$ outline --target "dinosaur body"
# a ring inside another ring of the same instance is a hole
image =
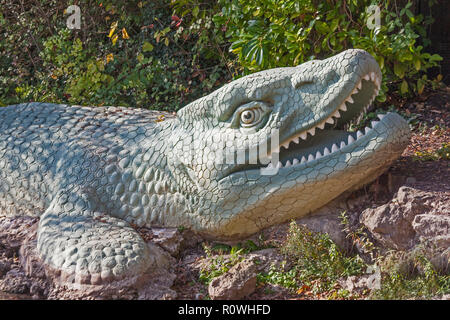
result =
[[[186,227],[213,238],[242,238],[271,225],[308,214],[347,190],[356,188],[371,181],[384,171],[402,152],[408,141],[409,129],[405,121],[395,113],[388,113],[363,131],[351,133],[344,130],[349,121],[362,114],[379,91],[381,73],[374,59],[363,50],[349,50],[325,60],[308,62],[297,67],[272,69],[241,78],[186,106],[175,116],[161,112],[109,107],[83,107],[36,103],[23,104],[0,109],[0,214],[12,215],[16,214],[39,215],[38,250],[41,259],[63,282],[98,286],[115,282],[133,282],[150,267],[153,260],[144,241],[130,225]],[[251,160],[250,150],[264,150],[268,159],[278,159],[272,163]],[[262,174],[267,167],[276,170],[271,174]]]

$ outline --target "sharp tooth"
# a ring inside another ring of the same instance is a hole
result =
[[[384,118],[385,114],[378,114],[377,117],[381,120]]]
[[[372,128],[373,128],[380,122],[378,121],[372,121],[371,124]]]
[[[359,129],[357,132],[357,139],[364,135]]]
[[[342,104],[339,109],[343,111],[347,111],[347,107],[345,103],[346,102],[342,103]]]
[[[378,96],[379,92],[379,90],[381,89],[377,88],[375,90],[375,97]]]
[[[318,152],[317,150],[316,155],[316,159],[318,159],[322,157],[322,155],[319,150]]]
[[[294,158],[293,161],[293,165],[297,165],[299,162],[300,161],[296,158]]]
[[[301,161],[301,163],[303,163],[307,162],[307,158],[306,160],[305,156],[302,156]]]
[[[330,118],[328,118],[325,122],[330,124],[334,124],[334,120],[331,116]]]
[[[295,137],[292,141],[297,144],[299,143],[299,137]]]
[[[339,150],[338,146],[335,144],[333,144],[332,147],[331,152],[335,152]]]
[[[308,157],[307,161],[309,161],[307,162],[311,161],[315,159],[313,155],[311,153]]]
[[[330,154],[330,152],[328,148],[326,146],[323,153],[324,156]]]
[[[365,134],[366,134],[372,129],[370,127],[365,127]]]
[[[334,117],[339,118],[340,118],[340,114],[339,110],[335,110],[337,111],[333,114]]]
[[[313,137],[315,134],[315,128],[311,128],[313,129],[308,130],[308,134],[309,132]]]
[[[350,144],[354,142],[355,140],[352,135],[349,135],[348,138],[348,144]]]
[[[290,167],[292,165],[290,161],[291,160],[288,160],[285,165],[285,167]]]
[[[370,79],[370,78],[369,74],[366,74],[363,78],[364,80],[369,81]]]
[[[356,87],[358,90],[361,90],[362,86],[362,82],[360,80]]]
[[[374,72],[371,72],[370,75],[371,80],[374,82],[376,78],[376,76]]]
[[[346,144],[343,140],[340,145],[340,148],[342,148],[346,146]]]
[[[354,103],[354,101],[350,95],[346,100],[347,101],[351,103]]]
[[[323,122],[319,124],[318,126],[319,127],[317,128],[324,129],[325,123],[326,122]]]
[[[278,169],[283,167],[282,163],[279,161],[277,165],[277,167]]]
[[[289,142],[285,142],[287,143],[283,144],[283,147],[286,149],[290,148],[289,147]]]
[[[304,140],[308,139],[307,138],[307,134],[308,133],[305,132],[301,133],[300,138]]]
[[[273,166],[272,162],[270,162],[267,167],[267,168],[271,169],[269,168],[273,168]]]

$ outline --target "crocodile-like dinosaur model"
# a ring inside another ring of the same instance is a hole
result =
[[[310,61],[296,67],[280,68],[263,71],[236,80],[182,108],[177,116],[155,111],[109,107],[85,107],[38,103],[28,103],[0,108],[0,215],[39,215],[37,252],[54,279],[66,284],[102,286],[135,282],[154,262],[147,245],[131,225],[186,227],[213,238],[242,238],[269,226],[311,213],[345,191],[368,183],[379,175],[401,154],[409,139],[409,129],[405,120],[395,113],[387,113],[362,131],[348,133],[344,129],[352,119],[361,115],[376,96],[380,87],[381,72],[375,60],[364,50],[348,50],[328,59]],[[267,160],[274,156],[280,160],[274,164],[261,161],[251,162],[248,155],[243,161],[212,160],[211,154],[233,157],[256,146],[267,149]],[[263,174],[264,167],[277,168],[274,174]],[[276,130],[280,145],[272,135]]]

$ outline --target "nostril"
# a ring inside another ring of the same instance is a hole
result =
[[[294,88],[297,89],[305,85],[309,84],[313,84],[314,83],[311,79],[310,81],[303,81],[299,82],[294,85]]]
[[[303,75],[301,76],[293,77],[291,80],[292,86],[296,89],[297,89],[305,85],[312,84],[314,83],[314,78],[311,76],[305,75],[307,76]]]

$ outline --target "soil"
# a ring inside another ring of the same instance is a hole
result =
[[[405,116],[415,119],[411,141],[400,158],[392,166],[389,170],[372,183],[357,191],[349,197],[360,198],[364,194],[364,201],[359,202],[355,210],[361,211],[371,206],[383,204],[390,200],[400,186],[405,185],[432,192],[438,201],[449,203],[450,195],[450,163],[448,154],[440,159],[427,157],[441,150],[444,143],[450,144],[450,86],[437,91],[428,93],[412,101],[406,101],[399,109]],[[25,273],[19,259],[19,248],[26,236],[26,230],[33,227],[37,223],[37,218],[21,217],[15,221],[5,220],[0,221],[0,300],[35,299],[48,299],[49,285],[44,278],[29,278]],[[174,266],[174,271],[177,277],[172,287],[177,293],[177,299],[202,299],[207,298],[207,286],[199,281],[199,271],[193,266],[206,255],[201,243],[182,250],[177,256],[177,262]],[[305,288],[296,293],[280,287],[271,285],[265,285],[258,288],[248,299],[318,299],[322,297],[313,295]],[[263,231],[259,236],[263,235],[262,245],[273,246],[278,246],[285,240],[288,224],[282,224]],[[6,225],[1,223],[11,223]]]

